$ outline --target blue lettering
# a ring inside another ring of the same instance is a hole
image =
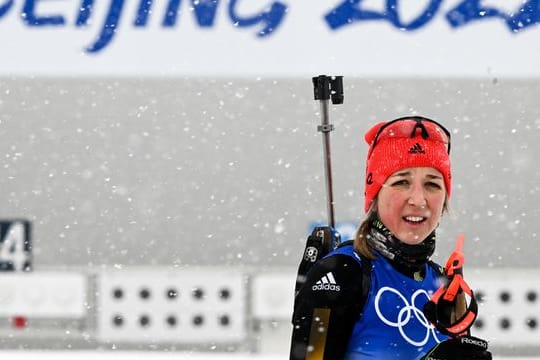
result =
[[[404,30],[412,31],[422,27],[430,21],[439,10],[442,0],[431,0],[425,10],[416,18],[409,23],[404,23],[400,18],[398,11],[398,0],[386,0],[386,9],[382,13],[364,9],[360,7],[362,0],[346,0],[337,7],[329,12],[325,17],[327,23],[331,29],[336,29],[352,23],[356,21],[371,21],[376,20],[380,21],[384,20],[388,21],[395,27]]]
[[[443,0],[427,0],[424,8],[410,20],[404,20],[399,11],[401,0],[385,0],[385,5],[382,10],[366,9],[365,0],[338,0],[339,4],[325,14],[324,19],[331,29],[336,30],[354,23],[372,21],[386,22],[401,30],[412,31],[419,29],[431,22],[440,10]],[[476,21],[495,19],[502,20],[511,31],[516,33],[540,23],[540,0],[525,0],[516,11],[508,13],[493,6],[484,5],[482,0],[460,0],[458,4],[445,14],[445,19],[452,28],[464,27]],[[241,0],[228,0],[228,15],[232,23],[239,28],[257,27],[257,37],[265,37],[273,34],[282,23],[287,13],[287,5],[281,0],[270,0],[266,8],[253,14],[241,15],[238,11]],[[106,12],[102,26],[96,40],[85,49],[91,53],[97,53],[110,44],[116,35],[125,7],[126,0],[109,0],[109,6]],[[21,15],[25,25],[36,27],[47,26],[61,27],[67,23],[65,17],[59,14],[45,14],[39,11],[39,6],[47,0],[24,0]],[[196,24],[202,28],[214,27],[218,9],[223,0],[184,0],[185,7],[189,6],[195,17]],[[167,0],[162,26],[167,28],[176,26],[181,12],[182,0]],[[74,20],[75,27],[88,26],[94,13],[95,0],[80,0],[80,6]],[[148,27],[154,0],[140,0],[133,21],[133,27]],[[15,0],[0,0],[0,18],[4,17],[14,6]]]
[[[142,0],[139,5],[138,11],[135,19],[134,26],[139,27],[143,27],[147,25],[148,19],[150,13],[153,0]]]
[[[464,0],[453,9],[446,14],[446,18],[450,25],[455,28],[463,26],[472,21],[489,18],[498,17],[502,18],[506,20],[507,16],[495,8],[485,7],[480,4],[480,0]]]
[[[508,23],[508,27],[515,32],[517,32],[530,26],[540,23],[540,4],[538,0],[529,0],[513,15]]]
[[[13,0],[8,0],[4,5],[0,6],[0,17],[2,17],[9,11],[13,4]]]
[[[179,13],[180,0],[171,0],[168,5],[165,16],[163,22],[163,26],[166,27],[172,27],[176,25],[178,13]]]
[[[101,32],[96,42],[86,49],[89,52],[98,52],[108,45],[112,40],[116,33],[124,5],[124,0],[112,0],[110,8]],[[195,13],[198,24],[204,27],[209,27],[213,25],[219,0],[211,0],[207,2],[202,2],[195,0],[191,0]],[[138,27],[146,26],[153,0],[141,0],[135,20],[134,25]],[[164,21],[164,26],[173,26],[176,22],[180,0],[170,0],[168,6]],[[85,0],[88,11],[84,13],[80,12],[79,16],[78,23],[85,24],[90,14],[90,10],[93,0]]]
[[[197,23],[202,27],[211,27],[214,23],[218,1],[220,0],[207,0],[205,1],[191,0],[192,6],[194,10],[196,17]]]
[[[49,25],[52,26],[56,26],[65,25],[65,18],[59,15],[53,16],[40,16],[35,14],[36,3],[40,0],[26,0],[23,7],[22,17],[25,22],[29,25],[34,26],[45,26]]]
[[[432,19],[439,9],[441,4],[442,0],[431,0],[431,1],[422,14],[420,14],[417,18],[413,20],[408,24],[403,23],[400,19],[397,9],[397,0],[388,0],[387,3],[386,12],[388,20],[397,28],[410,31],[415,30],[422,27],[426,24]]]
[[[369,10],[361,9],[359,4],[364,0],[345,0],[345,1],[329,12],[324,18],[331,29],[337,29],[350,24],[356,21],[378,20],[382,20],[386,17],[383,14]]]
[[[219,0],[202,1],[196,0],[191,0],[192,8],[194,11],[197,22],[201,27],[211,27],[214,23]],[[162,23],[164,27],[171,27],[176,26],[181,0],[170,0],[167,6],[167,9]],[[142,0],[139,7],[134,25],[137,26],[146,26],[147,24],[153,0]]]
[[[262,37],[269,35],[280,25],[285,15],[287,7],[283,4],[275,1],[268,10],[252,17],[245,17],[243,18],[237,15],[235,10],[238,0],[231,0],[229,4],[229,15],[234,24],[235,24],[239,27],[246,27],[255,25],[260,23],[265,26],[256,35]]]
[[[79,9],[79,13],[75,22],[77,27],[84,26],[86,26],[91,15],[92,14],[93,0],[83,0]]]
[[[208,0],[204,1],[198,0],[191,0],[191,6],[194,12],[196,20],[199,26],[204,27],[210,27],[214,25],[217,8],[220,0]],[[180,9],[181,0],[170,0],[168,4],[162,24],[165,27],[172,27],[176,25],[178,16]],[[152,0],[146,0],[151,4]]]
[[[404,23],[400,18],[398,10],[398,0],[386,0],[386,6],[384,12],[379,12],[362,8],[362,0],[344,0],[325,15],[325,21],[331,29],[338,29],[356,22],[373,21],[389,21],[394,27],[404,30],[411,31],[421,28],[431,21],[440,9],[443,0],[431,0],[422,13],[409,23]],[[516,11],[510,15],[496,8],[483,5],[481,0],[463,0],[446,14],[446,18],[451,27],[458,28],[466,25],[474,21],[496,18],[504,20],[510,30],[515,32],[540,23],[540,0],[528,0]]]
[[[247,27],[259,24],[263,24],[263,29],[256,34],[261,37],[271,34],[280,24],[284,17],[287,7],[283,4],[279,2],[275,2],[265,11],[259,14],[249,17],[241,17],[237,15],[236,10],[238,0],[230,0],[228,11],[232,22],[237,26],[242,27]],[[88,47],[87,51],[91,53],[99,52],[111,42],[116,34],[121,15],[124,7],[124,0],[111,0],[111,4],[104,24],[100,33],[95,43]],[[191,6],[193,10],[197,24],[201,27],[210,27],[214,26],[219,0],[208,0],[204,1],[196,0],[191,0]],[[134,22],[134,26],[139,27],[147,26],[153,3],[153,0],[141,0],[138,7]],[[172,27],[176,25],[180,10],[181,0],[169,0],[166,10],[162,25],[165,27]],[[93,0],[83,0],[83,4],[80,9],[76,23],[79,26],[87,25],[88,21],[92,14]]]
[[[539,4],[539,0],[530,0],[524,3],[521,8],[512,15],[504,13],[495,8],[483,6],[480,0],[465,0],[448,12],[446,16],[447,20],[452,27],[456,28],[467,25],[470,22],[492,18],[499,18],[504,20],[511,31],[517,32],[525,28],[540,23]]]
[[[102,49],[110,43],[114,36],[118,25],[124,4],[124,0],[111,0],[111,4],[104,24],[100,34],[96,42],[86,49],[91,53],[100,51]]]
[[[153,0],[142,0],[139,5],[134,23],[134,26],[139,27],[144,27],[148,25],[149,16],[151,13],[151,8],[153,4]],[[164,18],[162,24],[165,27],[172,27],[176,25],[179,8],[181,1],[179,0],[170,0],[167,5]]]

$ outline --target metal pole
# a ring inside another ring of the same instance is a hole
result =
[[[334,206],[331,166],[330,137],[330,133],[333,129],[333,125],[329,121],[329,100],[331,99],[333,104],[339,104],[343,102],[343,95],[342,76],[332,77],[322,75],[312,78],[313,82],[315,100],[320,100],[320,107],[322,120],[321,124],[317,128],[322,134],[323,144],[325,177],[326,183],[327,203],[328,219],[329,225],[325,226],[315,227],[307,240],[304,253],[298,269],[295,287],[295,297],[306,280],[306,275],[313,266],[315,262],[337,247],[340,241],[340,235],[335,229]]]
[[[325,172],[325,177],[327,200],[327,210],[329,226],[335,229],[334,203],[331,161],[330,138],[330,133],[333,129],[333,125],[329,123],[329,105],[328,107],[329,100],[321,100],[320,105],[322,120],[321,126],[317,128],[322,133],[323,147],[323,156]]]
[[[325,174],[327,201],[327,209],[329,226],[335,228],[334,203],[331,164],[330,133],[334,128],[329,119],[329,100],[331,99],[333,104],[339,104],[343,103],[343,89],[342,76],[332,76],[321,75],[317,77],[313,77],[314,93],[314,99],[320,101],[321,117],[321,124],[317,129],[322,133]]]

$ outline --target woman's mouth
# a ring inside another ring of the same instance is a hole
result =
[[[419,216],[406,216],[402,218],[407,222],[413,224],[419,224],[425,221],[426,219],[425,217]]]

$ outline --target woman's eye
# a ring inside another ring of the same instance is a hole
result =
[[[433,182],[429,182],[425,184],[427,185],[426,186],[430,188],[437,189],[442,189],[442,186],[440,184]]]
[[[403,179],[404,180],[399,180],[392,183],[392,186],[404,186],[408,185],[409,182],[407,180]]]

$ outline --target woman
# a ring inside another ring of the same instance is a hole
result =
[[[297,359],[462,359],[492,359],[486,346],[475,346],[452,339],[436,330],[425,317],[422,310],[430,295],[440,287],[441,268],[429,261],[435,249],[436,237],[435,232],[442,214],[446,210],[451,191],[450,134],[444,127],[430,119],[413,116],[375,125],[364,135],[369,147],[366,168],[365,193],[365,217],[352,244],[341,246],[313,266],[296,297],[290,359]]]

